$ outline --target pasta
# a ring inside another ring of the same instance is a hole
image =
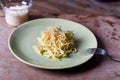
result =
[[[50,27],[46,28],[48,29],[47,31],[43,31],[41,34],[41,35],[42,36],[37,38],[40,44],[38,45],[33,46],[34,50],[38,53],[48,58],[60,59],[64,57],[65,57],[71,53],[75,53],[77,50],[78,49],[74,48],[74,35],[72,31],[62,31],[61,27]]]

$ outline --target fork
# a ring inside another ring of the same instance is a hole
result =
[[[115,61],[120,62],[120,57],[119,59],[110,55],[111,54],[108,54],[106,50],[101,48],[89,48],[85,50],[84,49],[84,53],[96,54],[100,55],[107,56],[111,59]]]

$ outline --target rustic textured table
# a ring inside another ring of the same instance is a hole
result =
[[[120,17],[120,2],[116,2],[108,3],[107,2],[103,3],[93,0],[58,0],[34,0],[33,2],[33,6],[30,11],[30,17],[29,15],[30,20],[36,19],[38,18],[51,17],[62,18],[74,21],[80,23],[84,25],[88,28],[94,33],[98,40],[99,47],[106,49],[110,54],[120,55]],[[120,80],[120,63],[112,61],[107,57],[105,57],[97,55],[93,56],[90,60],[82,65],[70,69],[62,70],[46,70],[29,66],[21,62],[14,57],[9,50],[7,43],[10,33],[16,28],[7,24],[6,24],[3,13],[3,12],[0,8],[0,80]]]

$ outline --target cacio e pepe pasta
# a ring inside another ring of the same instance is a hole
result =
[[[74,44],[74,35],[72,31],[63,31],[60,26],[58,27],[48,27],[46,31],[41,32],[41,37],[39,37],[36,39],[40,42],[39,43],[38,45],[34,45],[33,47],[35,51],[36,52],[43,56],[47,57],[48,58],[60,59],[67,56],[68,55],[72,53],[78,52],[77,51],[77,50],[74,46],[75,42]]]

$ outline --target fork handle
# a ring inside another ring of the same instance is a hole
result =
[[[120,62],[120,57],[119,59],[114,57],[113,57],[107,53],[106,55],[111,59],[114,61]]]

